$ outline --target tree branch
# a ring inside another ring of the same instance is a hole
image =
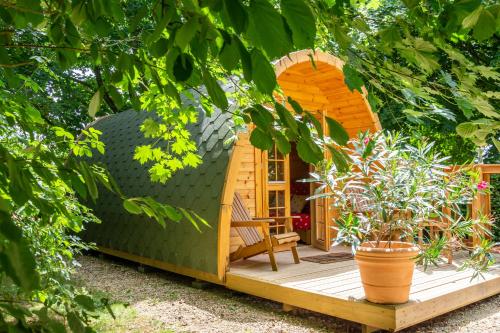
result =
[[[104,82],[102,78],[101,70],[99,66],[94,67],[94,72],[96,77],[97,85],[98,83],[98,88],[102,88],[103,93],[104,95],[104,99],[106,103],[114,113],[119,113],[119,109],[118,108],[112,99],[104,85]]]
[[[24,62],[12,64],[0,64],[0,67],[7,68],[14,68],[23,66],[32,64],[34,63],[30,61],[28,62]]]

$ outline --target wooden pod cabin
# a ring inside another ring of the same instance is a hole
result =
[[[127,197],[151,196],[160,201],[197,212],[211,225],[199,232],[188,222],[167,222],[165,229],[142,216],[128,214],[123,208],[121,200],[113,195],[102,193],[95,206],[95,214],[103,220],[102,224],[89,224],[83,234],[85,240],[95,242],[102,252],[166,270],[223,285],[229,288],[284,303],[286,308],[300,307],[361,323],[366,331],[371,327],[398,330],[494,294],[500,292],[500,278],[498,272],[488,276],[484,283],[466,284],[470,276],[448,268],[435,274],[423,273],[416,274],[418,289],[409,304],[394,306],[378,305],[364,301],[359,275],[354,260],[323,265],[305,261],[295,265],[289,253],[277,253],[278,272],[273,272],[265,255],[229,263],[230,254],[240,247],[242,240],[230,224],[234,194],[238,192],[251,215],[258,217],[302,214],[309,218],[310,230],[301,232],[302,240],[310,245],[298,247],[300,257],[322,254],[331,249],[331,213],[323,200],[305,203],[305,199],[311,192],[312,188],[299,185],[296,180],[306,178],[311,167],[300,160],[295,150],[285,157],[276,151],[260,151],[249,143],[249,133],[238,133],[238,140],[228,144],[228,139],[233,136],[231,114],[215,111],[209,118],[200,107],[198,123],[189,128],[203,162],[198,168],[178,171],[166,184],[151,183],[147,167],[133,160],[134,147],[148,142],[138,128],[148,115],[144,112],[129,111],[100,119],[93,126],[103,132],[101,139],[106,144],[106,154],[94,158],[106,165]],[[378,118],[371,110],[364,95],[356,91],[352,92],[345,86],[342,70],[343,63],[336,57],[321,52],[299,51],[276,61],[274,65],[279,85],[286,96],[290,96],[315,115],[326,129],[325,116],[331,117],[342,123],[352,137],[364,130],[376,131],[381,128]],[[440,287],[447,282],[455,282],[454,287]]]
[[[163,202],[196,211],[212,226],[200,233],[188,223],[168,223],[165,229],[141,216],[132,216],[123,209],[119,198],[107,195],[99,199],[94,211],[104,222],[99,225],[89,225],[84,238],[95,242],[103,251],[183,274],[222,284],[229,265],[228,256],[243,242],[230,227],[232,201],[235,192],[239,193],[253,217],[291,215],[293,188],[297,180],[307,178],[310,167],[299,159],[295,149],[287,156],[283,156],[275,149],[269,152],[254,148],[249,141],[249,133],[239,133],[237,141],[228,145],[224,143],[230,138],[232,125],[231,115],[217,111],[208,118],[199,107],[199,122],[188,129],[198,146],[203,162],[199,168],[182,170],[165,184],[151,184],[146,167],[133,160],[133,147],[148,142],[138,128],[149,115],[144,112],[129,111],[100,119],[93,126],[103,132],[102,139],[106,146],[107,154],[95,158],[105,164],[128,196],[151,196]],[[336,119],[353,135],[360,131],[380,129],[380,123],[361,93],[349,91],[344,83],[341,60],[318,51],[313,55],[315,66],[311,62],[309,51],[299,51],[279,60],[274,64],[279,84],[284,94],[291,97],[316,116],[326,129],[325,115]],[[312,234],[306,241],[321,249],[328,250],[330,244],[327,208],[322,202],[312,203],[308,211]],[[301,188],[300,199],[305,205],[309,190]]]

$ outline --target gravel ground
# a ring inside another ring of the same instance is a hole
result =
[[[219,286],[211,285],[204,289],[195,289],[190,285],[194,279],[148,268],[144,273],[139,272],[133,263],[107,257],[101,259],[93,256],[83,256],[78,259],[82,266],[76,272],[76,278],[90,290],[104,295],[117,304],[113,307],[117,316],[116,321],[106,315],[95,322],[96,330],[106,332],[225,332],[346,332],[351,333],[360,332],[360,325],[347,321],[303,310],[297,310],[292,313],[286,313],[281,310],[281,304],[229,290]],[[500,294],[448,314],[444,315],[402,331],[407,333],[436,332],[467,332],[480,333],[500,332]]]

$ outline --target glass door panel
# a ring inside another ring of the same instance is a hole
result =
[[[265,216],[272,217],[289,216],[290,214],[289,161],[289,157],[282,154],[277,150],[276,145],[268,152],[263,152],[263,169],[268,171],[264,175],[263,187],[264,193],[264,204],[263,204]],[[281,233],[285,232],[284,221],[281,219],[270,225],[270,230],[271,234]]]

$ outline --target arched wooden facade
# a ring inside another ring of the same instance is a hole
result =
[[[372,111],[364,95],[357,91],[351,92],[344,82],[344,77],[342,71],[343,63],[340,59],[320,51],[303,50],[295,52],[276,61],[274,65],[278,83],[284,95],[289,96],[300,103],[303,108],[316,116],[326,129],[325,117],[334,118],[344,126],[352,138],[360,131],[369,130],[373,132],[380,130],[381,126],[377,116]],[[285,170],[285,178],[283,182],[268,183],[267,164],[268,153],[260,151],[251,146],[247,134],[240,134],[240,139],[235,147],[231,161],[221,208],[221,219],[219,227],[219,260],[220,268],[227,269],[229,253],[237,249],[242,242],[235,231],[229,229],[230,219],[230,208],[235,190],[239,192],[245,201],[246,205],[254,216],[262,217],[270,215],[267,205],[269,191],[283,191],[285,202],[290,203],[290,179]],[[332,215],[325,200],[318,200],[314,203],[314,210],[312,214],[312,245],[325,250],[330,247],[329,224]],[[284,211],[284,215],[290,215],[290,208],[288,203]],[[286,157],[284,163],[290,163]]]

